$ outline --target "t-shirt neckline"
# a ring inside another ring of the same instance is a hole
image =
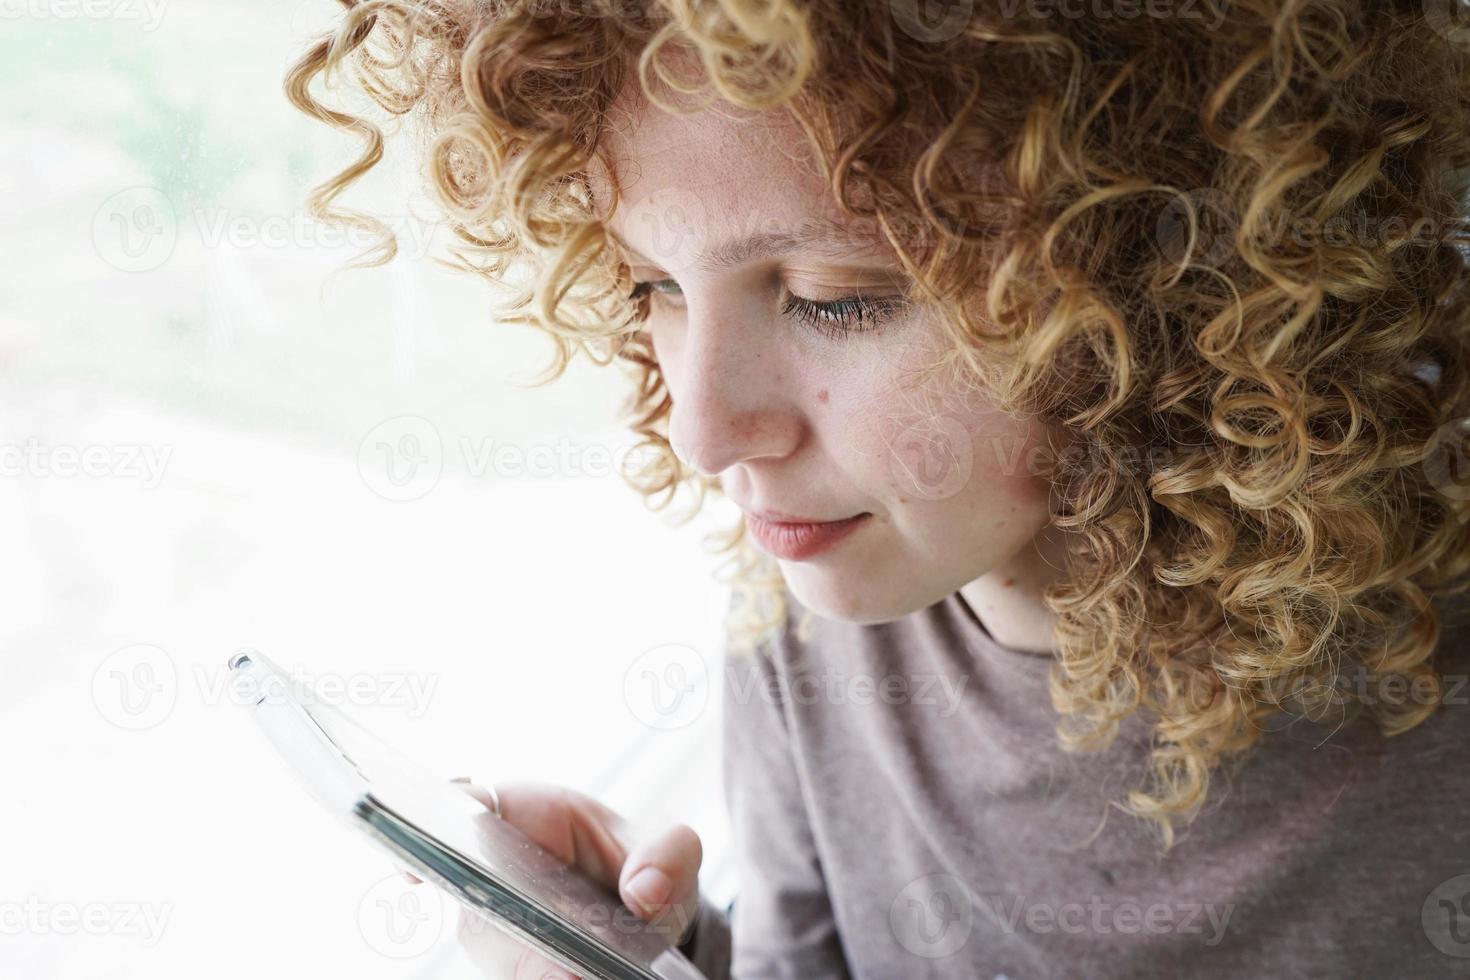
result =
[[[986,626],[957,589],[942,602],[954,619],[963,625],[966,635],[973,645],[992,659],[1039,674],[1044,674],[1055,661],[1055,656],[1037,653],[1004,644],[993,637]]]

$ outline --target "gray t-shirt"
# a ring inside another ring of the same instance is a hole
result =
[[[1463,617],[1446,622],[1436,663],[1446,675],[1445,703],[1421,726],[1385,740],[1366,711],[1334,728],[1282,717],[1235,768],[1216,773],[1206,807],[1163,857],[1153,826],[1105,804],[1139,784],[1148,731],[1140,716],[1127,719],[1114,746],[1099,754],[1068,754],[1058,746],[1046,681],[1050,658],[1005,647],[992,638],[958,593],[890,624],[858,625],[811,617],[809,635],[797,634],[802,608],[788,592],[788,625],[751,655],[725,657],[724,777],[739,869],[735,902],[725,911],[703,899],[691,959],[712,980],[767,978],[980,978],[1411,977],[1470,977],[1470,640]]]

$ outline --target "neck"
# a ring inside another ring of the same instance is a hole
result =
[[[1067,533],[1049,525],[1026,548],[993,570],[961,587],[959,593],[992,637],[1001,645],[1022,652],[1045,656],[1055,655],[1056,649],[1053,632],[1057,618],[1041,599],[1044,588],[1064,577]]]

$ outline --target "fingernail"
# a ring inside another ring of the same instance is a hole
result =
[[[646,912],[656,912],[662,907],[669,897],[673,887],[671,879],[659,868],[650,865],[637,873],[629,882],[628,889],[636,901],[640,903]]]

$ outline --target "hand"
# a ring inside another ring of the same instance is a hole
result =
[[[696,833],[686,825],[676,825],[639,843],[632,840],[634,832],[625,819],[595,800],[577,792],[549,784],[511,783],[494,786],[501,817],[565,863],[613,890],[642,921],[667,928],[672,942],[684,937],[698,910],[699,896],[697,878],[703,848]],[[581,980],[577,976],[501,931],[483,918],[461,906],[457,934],[463,949],[485,976],[505,980]],[[491,808],[492,794],[462,778],[453,783]],[[420,880],[404,870],[411,883]]]

